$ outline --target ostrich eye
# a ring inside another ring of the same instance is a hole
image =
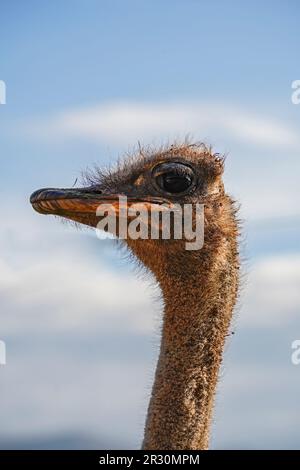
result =
[[[175,162],[165,163],[161,164],[154,168],[153,175],[155,182],[159,189],[171,194],[178,194],[186,192],[193,184],[194,180],[194,174],[192,168],[184,164]]]

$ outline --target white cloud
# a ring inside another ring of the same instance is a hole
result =
[[[300,312],[300,254],[292,254],[290,255],[275,255],[258,260],[250,269],[245,291],[242,301],[243,306],[239,316],[241,325],[253,327],[278,327],[291,324],[299,318]]]
[[[213,432],[212,448],[218,449],[223,448],[240,449],[299,448],[299,433],[298,429],[299,415],[298,409],[299,369],[289,367],[288,358],[286,364],[277,365],[271,354],[267,358],[262,356],[258,359],[254,354],[251,363],[243,364],[242,360],[232,359],[228,364],[228,368],[224,378],[220,380],[216,401]],[[255,350],[254,337],[247,344],[249,349]],[[280,342],[280,334],[275,338]]]
[[[186,134],[190,134],[197,139],[206,139],[214,141],[218,138],[224,139],[228,138],[250,143],[272,147],[281,146],[287,148],[299,147],[299,138],[296,131],[276,120],[226,105],[217,105],[213,103],[189,102],[151,103],[116,102],[80,109],[66,110],[51,118],[24,125],[26,131],[40,137],[83,137],[91,140],[115,142],[124,144],[135,143],[139,140],[183,138]]]
[[[33,446],[42,437],[51,441],[51,436],[60,436],[74,433],[91,441],[98,441],[98,447],[101,447],[103,438],[109,447],[117,442],[138,447],[142,439],[143,423],[147,405],[144,388],[148,373],[147,368],[133,357],[130,365],[119,359],[112,360],[106,357],[101,357],[100,351],[91,352],[81,358],[75,341],[69,343],[71,354],[67,350],[59,351],[54,336],[51,344],[50,337],[43,335],[44,345],[36,344],[35,350],[23,351],[23,357],[15,355],[2,371],[1,418],[6,424],[0,431],[0,441],[18,440],[23,441],[33,439]],[[95,351],[95,342],[91,343]]]
[[[94,253],[88,252],[89,239],[87,235],[79,234],[54,220],[43,218],[41,226],[40,219],[33,214],[26,220],[3,215],[3,224],[0,239],[0,277],[1,323],[2,334],[9,334],[27,330],[31,331],[56,329],[64,331],[71,329],[98,327],[105,331],[114,330],[135,333],[146,333],[152,331],[158,305],[153,302],[154,293],[148,281],[136,278],[131,267],[125,266],[116,249],[112,250],[113,241],[96,240],[96,233],[91,231],[95,244]],[[113,258],[110,263],[105,260],[111,249]],[[113,268],[111,264],[112,260],[120,264],[120,269]]]
[[[16,332],[20,327],[23,332],[28,329],[51,328],[69,329],[81,327],[89,328],[93,325],[107,329],[115,328],[130,331],[150,331],[152,324],[150,296],[145,287],[141,288],[142,282],[108,270],[100,266],[93,265],[81,255],[76,254],[71,256],[67,255],[57,258],[46,257],[39,260],[32,259],[32,265],[14,268],[0,259],[0,294],[2,301],[2,331]],[[25,321],[20,324],[20,314]]]

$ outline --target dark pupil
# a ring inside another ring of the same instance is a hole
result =
[[[183,192],[188,189],[192,182],[192,180],[190,176],[186,175],[178,175],[174,173],[166,173],[164,174],[159,176],[159,181],[158,182],[162,189],[170,193],[178,193]]]

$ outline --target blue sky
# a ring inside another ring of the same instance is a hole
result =
[[[300,334],[300,306],[299,193],[300,107],[291,103],[291,82],[299,78],[299,3],[272,1],[258,2],[177,0],[169,1],[65,1],[35,2],[6,1],[1,3],[0,58],[0,77],[7,85],[7,104],[0,107],[1,210],[3,214],[0,244],[1,339],[7,341],[8,365],[0,369],[2,396],[1,418],[7,425],[0,435],[2,446],[27,446],[138,447],[157,353],[159,312],[149,278],[136,279],[133,270],[110,242],[100,242],[89,232],[75,232],[54,220],[37,216],[28,204],[28,197],[34,189],[44,186],[70,186],[86,165],[111,163],[140,140],[144,143],[159,143],[191,133],[194,138],[211,142],[216,150],[228,153],[225,180],[228,190],[240,201],[244,228],[242,250],[246,274],[235,324],[236,333],[230,341],[218,391],[212,447],[299,447],[299,406],[300,368],[290,364],[290,345]]]

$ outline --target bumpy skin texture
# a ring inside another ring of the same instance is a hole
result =
[[[185,204],[204,204],[205,223],[204,232],[204,246],[198,251],[185,250],[185,240],[131,240],[126,240],[129,248],[141,263],[153,273],[161,288],[164,304],[161,348],[146,422],[143,448],[157,450],[208,449],[209,431],[215,390],[225,341],[237,297],[239,278],[238,232],[235,203],[225,192],[222,180],[224,159],[203,144],[195,145],[185,143],[156,150],[139,148],[137,155],[128,158],[113,171],[103,172],[97,169],[84,180],[87,188],[70,191],[66,190],[68,198],[65,202],[61,198],[62,190],[51,192],[58,200],[40,202],[48,192],[40,190],[39,195],[34,194],[31,200],[35,209],[43,213],[52,213],[83,224],[95,226],[97,221],[94,213],[84,213],[89,201],[115,194],[122,194],[137,200],[160,198],[162,202]],[[153,169],[157,163],[182,162],[194,169],[196,183],[192,190],[180,195],[163,194],[153,183]],[[79,211],[74,210],[78,204]]]

